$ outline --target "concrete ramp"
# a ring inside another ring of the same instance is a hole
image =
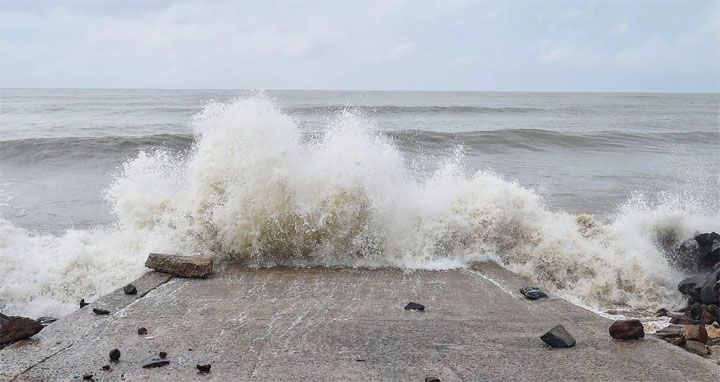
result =
[[[119,290],[47,327],[32,339],[0,351],[0,379],[16,381],[61,380],[81,380],[84,374],[92,374],[95,381],[164,381],[422,381],[430,375],[444,381],[669,380],[715,381],[720,373],[719,365],[654,338],[631,342],[613,341],[608,334],[610,321],[558,298],[535,301],[524,300],[517,291],[524,280],[492,263],[478,263],[470,270],[407,272],[395,269],[298,269],[280,268],[257,270],[228,266],[207,279],[176,279],[152,271],[136,282],[140,294],[128,297]],[[577,339],[576,348],[552,350],[538,338],[556,324],[563,324]],[[143,370],[142,364],[162,351],[168,353],[169,366]],[[411,301],[426,305],[426,312],[408,312],[402,308]],[[118,363],[109,362],[108,352],[115,347],[123,353]],[[95,315],[91,308],[102,305],[114,312],[106,316]],[[210,374],[198,374],[196,364],[212,364]],[[137,335],[137,327],[147,327],[147,336]],[[101,370],[102,365],[111,365],[111,371]]]

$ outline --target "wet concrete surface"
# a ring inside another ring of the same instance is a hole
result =
[[[478,263],[470,270],[408,272],[395,269],[374,269],[278,268],[257,270],[230,265],[206,279],[177,279],[151,271],[135,283],[140,293],[135,296],[124,295],[121,289],[51,325],[30,340],[0,351],[0,380],[22,381],[55,380],[81,380],[83,375],[91,374],[96,381],[136,380],[165,381],[304,381],[308,380],[369,381],[422,381],[429,375],[444,381],[555,380],[714,380],[720,373],[720,365],[648,336],[644,340],[623,342],[611,339],[607,331],[611,321],[558,298],[528,302],[517,290],[527,282],[493,263]],[[551,349],[538,338],[556,324],[562,324],[576,337],[577,346],[567,349]],[[141,366],[162,351],[167,352],[168,366],[144,370]],[[413,312],[402,309],[410,301],[426,305],[426,312]],[[96,306],[108,307],[112,314],[98,317],[90,310]],[[107,354],[116,347],[123,353],[119,362],[111,362]],[[212,364],[211,373],[199,373],[196,364]],[[139,326],[149,329],[145,337],[137,334]],[[110,372],[100,369],[110,364]]]

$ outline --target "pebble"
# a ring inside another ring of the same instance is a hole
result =
[[[114,361],[118,361],[120,359],[121,353],[119,350],[120,349],[114,349],[110,351],[109,356],[110,360]]]
[[[167,357],[167,353],[165,352],[159,352],[159,356],[161,359],[165,359]]]
[[[575,346],[576,342],[572,335],[561,325],[557,325],[545,334],[541,336],[542,341],[552,347],[559,348],[567,348]]]
[[[424,305],[412,302],[409,302],[404,308],[405,310],[418,311],[423,311],[425,310],[425,306]]]
[[[110,371],[111,370],[111,366],[109,365],[104,365],[103,367],[102,365],[102,370],[106,371]]]
[[[197,366],[196,364],[197,369],[201,372],[206,372],[204,373],[210,372],[211,366],[210,364],[206,364],[202,365],[198,364]]]
[[[137,290],[135,286],[132,284],[127,284],[123,289],[124,293],[128,295],[133,295],[137,294]]]
[[[161,367],[165,366],[169,364],[169,360],[163,359],[152,359],[143,364],[142,368],[152,368]]]
[[[548,295],[543,291],[540,288],[531,286],[524,286],[520,288],[520,293],[526,298],[531,300],[535,300],[544,298],[548,298]]]
[[[144,335],[148,334],[148,332],[146,328],[142,327],[140,327],[139,329],[138,327],[137,333],[140,335]]]
[[[441,382],[439,378],[435,377],[425,377],[425,382]]]
[[[106,315],[110,314],[110,311],[105,309],[93,308],[93,312],[98,315]]]
[[[89,305],[89,303],[86,303],[84,299],[81,299],[79,304],[81,309],[82,308],[85,306]]]

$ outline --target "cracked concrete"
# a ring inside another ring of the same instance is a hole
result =
[[[558,298],[528,302],[517,293],[524,280],[492,263],[479,263],[470,270],[408,272],[395,269],[375,269],[277,268],[256,270],[230,266],[207,279],[172,279],[152,271],[139,280],[145,297],[125,296],[120,289],[97,302],[115,312],[107,316],[95,316],[89,306],[45,328],[33,341],[14,345],[0,352],[0,381],[70,380],[91,372],[98,381],[268,380],[421,381],[427,376],[435,376],[444,381],[536,380],[713,380],[720,372],[719,365],[649,336],[641,341],[621,342],[608,337],[610,321]],[[563,324],[578,340],[576,348],[551,350],[538,337],[556,324]],[[142,363],[162,351],[168,352],[169,365],[158,369],[141,369]],[[409,300],[427,305],[424,313],[403,310]],[[118,347],[123,355],[118,363],[109,362],[108,351]],[[213,364],[210,374],[199,374],[194,366],[207,363]],[[150,330],[146,337],[136,334],[140,325]],[[108,363],[112,371],[100,370]]]

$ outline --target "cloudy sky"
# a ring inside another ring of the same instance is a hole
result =
[[[0,0],[0,87],[342,89],[602,91],[651,91],[720,92],[720,1],[482,1],[478,0],[410,1],[103,1],[66,1]]]

